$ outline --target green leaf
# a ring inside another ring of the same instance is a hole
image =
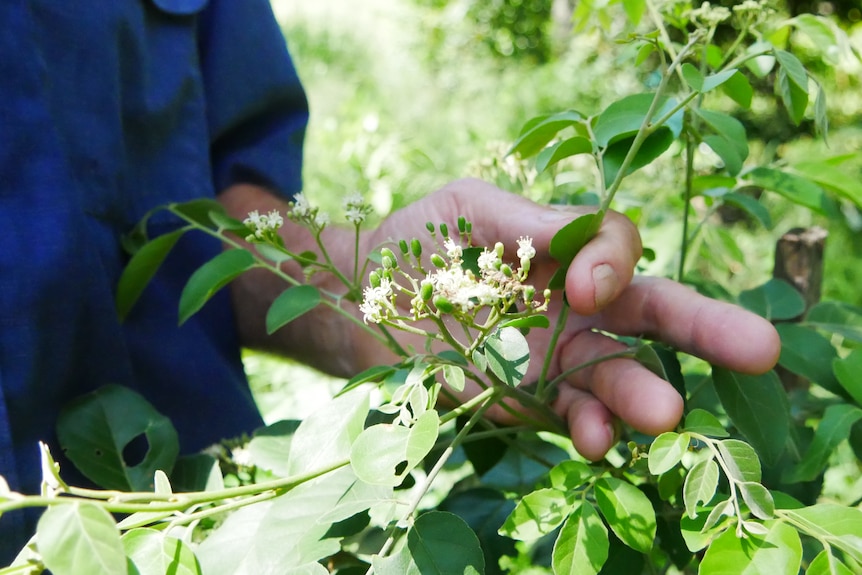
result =
[[[717,447],[724,463],[724,466],[730,478],[738,482],[761,482],[761,469],[760,462],[754,449],[749,445],[743,441],[732,439],[725,439],[718,442]]]
[[[822,550],[811,562],[805,572],[805,575],[854,575],[852,571],[839,559],[831,554],[830,551]]]
[[[289,288],[281,293],[272,303],[267,313],[266,320],[267,335],[270,335],[283,326],[315,308],[321,301],[320,291],[315,287],[310,285],[300,285]]]
[[[758,221],[765,228],[769,230],[773,229],[773,224],[772,219],[767,208],[757,200],[746,194],[734,192],[730,192],[721,196],[721,201],[727,204],[737,207]]]
[[[609,526],[618,537],[628,546],[643,553],[648,553],[652,547],[655,539],[656,527],[655,513],[651,503],[644,493],[631,483],[612,477],[600,478],[596,483],[594,490],[597,504]]]
[[[680,70],[685,81],[694,91],[701,92],[704,84],[704,76],[697,67],[689,63],[685,63],[681,66]]]
[[[600,147],[607,148],[614,143],[631,138],[638,132],[654,99],[654,95],[650,93],[630,95],[612,103],[596,118],[593,130],[597,143]],[[681,128],[682,116],[681,112],[672,117],[666,125],[671,131],[674,137],[680,133]],[[659,106],[655,119],[659,118],[672,109],[677,103],[673,100],[668,100]]]
[[[573,111],[566,111],[560,113],[534,118],[524,126],[519,136],[508,153],[512,154],[517,153],[526,158],[536,154],[550,142],[560,130],[574,125],[582,120],[581,115]]]
[[[822,214],[824,207],[824,192],[818,185],[810,180],[791,173],[775,169],[763,167],[757,167],[747,174],[747,178],[754,184],[763,188],[777,193],[794,203],[811,209]]]
[[[731,175],[736,175],[741,171],[743,164],[749,153],[746,131],[741,122],[729,115],[719,112],[703,109],[697,109],[696,114],[717,136],[704,136],[703,141],[713,149],[723,160],[726,168]]]
[[[255,430],[254,435],[246,446],[254,465],[281,477],[289,476],[288,459],[294,435],[301,422],[297,420],[281,420],[265,427]]]
[[[641,20],[646,11],[646,0],[623,0],[623,7],[629,19],[633,25],[637,26]]]
[[[226,211],[223,205],[219,202],[213,199],[207,198],[200,198],[181,203],[173,203],[168,205],[168,210],[190,222],[194,223],[207,228],[218,227],[218,224],[214,222],[211,216],[214,213],[227,217]]]
[[[739,298],[739,304],[751,311],[771,321],[792,319],[800,316],[805,312],[806,304],[804,298],[794,287],[784,280],[773,278],[760,286],[740,293]]]
[[[55,575],[75,575],[97,573],[124,574],[128,572],[126,558],[120,538],[120,533],[111,515],[103,509],[92,503],[76,502],[68,504],[49,506],[39,520],[36,534],[38,551],[45,565]]]
[[[236,277],[254,266],[255,262],[253,255],[248,251],[241,249],[230,249],[222,252],[196,270],[189,279],[181,294],[179,306],[179,323],[182,324],[201,308],[217,291]]]
[[[789,404],[786,394],[776,374],[772,371],[762,375],[748,375],[713,366],[713,376],[716,391],[728,416],[735,426],[757,451],[767,465],[772,466],[778,461],[784,452],[789,434],[790,421]]]
[[[367,369],[352,377],[338,393],[337,395],[342,395],[350,391],[363,384],[371,382],[380,382],[397,371],[395,367],[378,365]]]
[[[567,269],[577,254],[597,233],[602,223],[603,213],[591,213],[580,216],[559,230],[552,238],[549,245],[549,253],[554,260],[561,265],[549,283],[549,289],[562,289],[565,284],[565,277]]]
[[[454,391],[459,392],[463,391],[465,388],[465,375],[462,368],[454,365],[447,364],[442,367],[444,380]]]
[[[175,575],[199,575],[201,571],[197,559],[192,550],[188,545],[179,539],[167,536],[164,532],[151,529],[134,529],[124,534],[121,539],[124,550],[136,568],[138,575],[164,575],[168,573]]]
[[[439,427],[439,417],[436,411],[430,410],[422,414],[411,428],[393,424],[378,424],[365,429],[358,437],[350,450],[350,459],[352,467],[358,478],[367,483],[374,485],[397,486],[403,481],[407,474],[421,462],[434,446],[437,439]]]
[[[511,327],[505,327],[496,331],[486,340],[484,349],[489,368],[502,382],[511,387],[516,387],[521,383],[529,365],[529,346],[524,336],[518,329]]]
[[[582,500],[565,522],[554,545],[552,559],[553,571],[555,575],[596,575],[608,559],[609,542],[608,533],[601,519],[591,504]]]
[[[127,491],[152,491],[154,474],[158,469],[168,472],[172,469],[179,450],[178,436],[169,419],[161,414],[141,395],[125,387],[110,385],[75,399],[64,407],[59,416],[57,424],[57,434],[59,442],[66,455],[86,477],[105,488]],[[137,465],[129,466],[124,459],[123,452],[126,446],[141,435],[145,436],[148,446],[146,454]]]
[[[773,499],[771,494],[764,486],[757,482],[743,482],[736,484],[747,506],[753,515],[761,519],[770,519],[774,516],[775,507]]]
[[[122,272],[118,285],[115,301],[118,315],[121,321],[125,319],[160,266],[186,229],[182,229],[162,235],[143,245],[132,257]]]
[[[833,371],[841,386],[858,405],[862,406],[862,349],[856,348],[846,358],[835,358],[833,361]]]
[[[546,488],[534,491],[522,497],[499,530],[500,534],[520,541],[533,541],[552,532],[564,522],[573,509],[573,503],[569,502],[566,494],[558,489]]]
[[[452,513],[437,511],[432,511],[420,515],[407,534],[407,543],[395,557],[385,560],[375,555],[372,561],[375,573],[382,575],[479,575],[485,572],[485,560],[476,535],[462,519]]]
[[[814,113],[815,133],[823,138],[824,142],[828,144],[829,120],[826,92],[822,86],[818,85],[817,90],[814,107]]]
[[[829,161],[796,162],[793,166],[794,172],[835,194],[854,203],[857,207],[862,208],[862,181],[855,175],[842,170]]]
[[[794,528],[780,521],[771,521],[764,524],[768,530],[765,536],[756,536],[752,535],[745,539],[737,537],[734,529],[729,529],[720,535],[708,548],[700,566],[699,575],[756,575],[767,573],[775,575],[797,575],[802,560],[802,547],[799,535]]]
[[[668,127],[664,126],[658,129],[643,141],[624,175],[628,175],[640,168],[647,165],[667,151],[674,142],[676,137]],[[604,152],[602,165],[605,182],[612,182],[616,179],[624,161],[634,143],[635,135],[627,138],[613,142]]]
[[[684,423],[684,431],[719,438],[728,437],[728,433],[717,417],[708,411],[697,408],[686,415]]]
[[[816,535],[832,545],[844,551],[858,563],[862,563],[862,518],[862,510],[831,503],[825,503],[802,508],[782,511],[796,521],[801,522],[805,527],[805,531]]]
[[[812,440],[805,455],[799,463],[787,472],[783,478],[784,482],[793,483],[813,480],[823,472],[827,466],[828,460],[834,449],[843,441],[847,439],[854,424],[862,418],[862,409],[848,404],[840,404],[827,407],[818,425]],[[862,358],[862,350],[856,350],[859,354]]]
[[[742,107],[746,109],[750,109],[754,91],[747,77],[738,71],[733,75],[721,86],[724,93]]]
[[[781,366],[818,384],[833,393],[841,394],[843,390],[837,380],[832,370],[832,363],[837,356],[837,352],[828,339],[810,328],[795,324],[787,324],[783,323],[776,326],[782,345],[779,361]]]
[[[808,36],[812,43],[819,49],[825,52],[830,48],[838,45],[836,34],[830,23],[826,18],[807,13],[803,13],[788,20],[786,23],[794,27],[799,31]]]
[[[660,475],[676,466],[681,460],[683,455],[687,452],[691,439],[689,435],[684,433],[680,434],[672,432],[665,432],[660,435],[654,440],[649,449],[648,462],[649,471],[654,475]]]
[[[862,343],[862,309],[843,302],[831,301],[817,303],[811,307],[805,317],[804,325],[836,334],[858,343]]]
[[[700,91],[704,93],[711,91],[727,82],[738,73],[738,69],[727,69],[710,75],[704,78],[704,82]]]
[[[552,488],[568,493],[585,484],[594,474],[593,470],[585,463],[573,460],[567,460],[561,462],[552,468],[548,474],[549,480]]]
[[[697,515],[697,505],[701,502],[708,504],[714,496],[717,488],[719,476],[718,464],[711,458],[697,462],[687,474],[683,488],[683,500],[688,517],[694,519]]]
[[[536,162],[536,168],[537,172],[542,173],[549,167],[568,157],[581,154],[591,154],[593,151],[593,144],[591,140],[581,136],[575,136],[556,143],[544,149],[538,154]]]
[[[513,556],[517,554],[515,541],[499,535],[498,530],[516,504],[502,492],[484,487],[476,487],[452,491],[437,508],[438,511],[446,511],[458,515],[475,532],[483,551],[488,574],[500,573],[494,570],[502,556]]]

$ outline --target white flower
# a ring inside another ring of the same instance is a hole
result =
[[[261,215],[256,209],[248,214],[248,217],[242,222],[254,232],[246,238],[247,241],[262,240],[266,239],[266,236],[274,233],[283,225],[284,221],[278,210],[272,210],[265,215]]]
[[[532,244],[532,238],[521,236],[517,242],[519,247],[517,251],[517,255],[519,259],[531,259],[536,256],[536,251]]]
[[[480,270],[485,271],[495,271],[500,263],[500,259],[496,252],[485,249],[479,256],[477,263]]]
[[[231,449],[231,458],[236,465],[243,467],[250,467],[254,465],[253,457],[251,451],[244,447],[238,447]]]
[[[319,228],[323,228],[327,226],[330,222],[330,217],[328,213],[324,212],[319,212],[315,214],[314,220],[314,224]]]
[[[450,260],[455,261],[460,261],[463,253],[462,247],[454,242],[451,238],[447,238],[444,243],[444,247]]]
[[[303,193],[298,193],[294,196],[294,200],[292,203],[292,207],[291,214],[300,218],[309,215],[312,208]]]
[[[375,323],[379,323],[391,313],[396,312],[391,301],[392,291],[392,282],[386,278],[381,278],[380,285],[376,287],[368,286],[363,290],[363,302],[358,307],[363,314],[363,319],[365,323],[371,322]]]
[[[343,203],[343,207],[345,211],[345,218],[351,223],[355,225],[361,224],[366,218],[371,211],[371,206],[367,203],[359,192],[355,192],[346,197]]]

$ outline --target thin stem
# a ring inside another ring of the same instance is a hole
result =
[[[677,276],[677,282],[683,282],[685,266],[689,244],[689,234],[688,230],[691,207],[691,201],[693,186],[693,179],[694,145],[690,133],[686,130],[685,135],[686,156],[684,194],[684,202],[682,220],[682,229],[680,251],[679,264]]]
[[[555,350],[559,339],[566,326],[568,317],[570,313],[570,309],[566,302],[563,302],[556,323],[554,330],[545,355],[542,367],[536,387],[535,396],[539,399],[543,401],[547,399],[547,394],[545,389],[547,377]]]

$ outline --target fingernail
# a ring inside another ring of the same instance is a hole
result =
[[[603,308],[616,294],[619,284],[619,279],[613,267],[608,264],[601,264],[593,268],[592,273],[594,284],[594,302],[597,310]]]

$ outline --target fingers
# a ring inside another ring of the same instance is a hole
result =
[[[621,335],[644,336],[659,340],[712,363],[740,372],[754,374],[766,372],[774,366],[780,353],[780,340],[774,327],[766,320],[737,306],[708,298],[683,285],[663,278],[638,277],[633,280],[630,286],[596,318],[594,326]]]

